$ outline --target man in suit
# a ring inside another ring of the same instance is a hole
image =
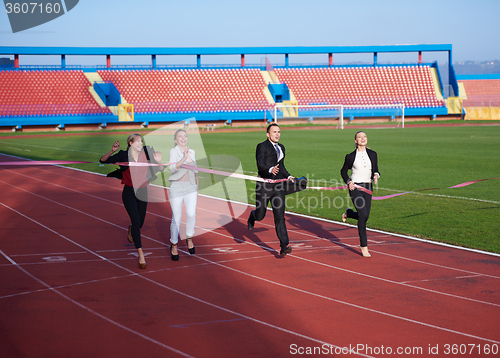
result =
[[[263,220],[266,214],[267,206],[270,200],[273,211],[276,232],[280,243],[280,255],[284,256],[292,251],[292,248],[288,246],[289,240],[285,223],[285,196],[286,182],[282,181],[277,183],[263,182],[257,182],[256,187],[256,209],[251,211],[247,223],[249,231],[253,229],[255,222]],[[256,157],[258,173],[261,178],[274,180],[283,179],[287,179],[293,183],[295,178],[290,175],[286,169],[284,164],[285,152],[285,147],[279,143],[280,135],[280,128],[276,123],[272,123],[267,128],[267,140],[257,145],[256,152]]]

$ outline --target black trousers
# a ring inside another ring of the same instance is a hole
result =
[[[129,186],[125,185],[122,192],[122,200],[126,210],[130,218],[132,226],[131,228],[131,232],[136,250],[142,247],[140,230],[144,224],[147,208],[147,202],[137,199],[137,196],[143,198],[147,198],[147,187],[137,189],[138,192],[142,190],[141,194],[136,196],[135,189]]]
[[[256,182],[256,209],[251,214],[256,221],[260,221],[264,219],[267,211],[267,206],[270,201],[273,212],[276,233],[282,248],[288,246],[289,242],[285,220],[285,187],[284,182],[272,184],[274,183]]]
[[[360,247],[367,247],[367,240],[366,223],[369,217],[371,207],[372,195],[369,194],[357,189],[353,189],[355,190],[349,191],[350,196],[356,210],[348,209],[347,212],[347,217],[358,220],[358,230],[360,241]],[[373,189],[371,183],[355,183],[372,191]]]

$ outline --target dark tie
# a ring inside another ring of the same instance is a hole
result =
[[[277,144],[275,144],[275,148],[277,153],[277,157],[279,161],[280,156],[280,152],[279,145]]]

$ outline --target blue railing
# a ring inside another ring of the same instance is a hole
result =
[[[113,65],[109,67],[105,65],[68,65],[64,66],[58,65],[21,65],[17,68],[9,65],[0,65],[0,70],[16,71],[29,70],[82,70],[86,72],[101,70],[151,70],[154,68],[150,65]],[[245,67],[240,64],[202,64],[199,66],[196,64],[156,64],[155,70],[168,69],[253,69],[257,68],[265,71],[266,66],[261,64],[245,64]],[[325,64],[309,64],[291,64],[287,66],[284,64],[273,64],[273,68],[341,68],[364,67],[383,67],[426,66],[432,66],[432,63],[427,63],[417,64],[413,63],[393,64],[350,64],[335,64],[331,65]]]

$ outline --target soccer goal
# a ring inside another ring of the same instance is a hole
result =
[[[359,119],[373,118],[388,119],[397,128],[404,128],[405,118],[405,108],[403,104],[385,104],[383,105],[348,105],[344,106],[344,115],[343,122],[346,118],[350,122]]]
[[[344,129],[344,121],[347,120],[350,122],[357,119],[380,118],[393,123],[395,127],[399,127],[404,128],[405,108],[403,104],[371,105],[339,105],[317,104],[304,105],[292,104],[288,104],[277,103],[274,107],[274,121],[277,122],[279,118],[309,118],[310,122],[317,118],[338,118],[338,127]]]
[[[279,118],[309,118],[311,121],[315,118],[330,118],[339,120],[339,124],[343,129],[343,105],[338,105],[318,104],[302,105],[286,103],[276,103],[274,107],[274,121],[277,122]]]

